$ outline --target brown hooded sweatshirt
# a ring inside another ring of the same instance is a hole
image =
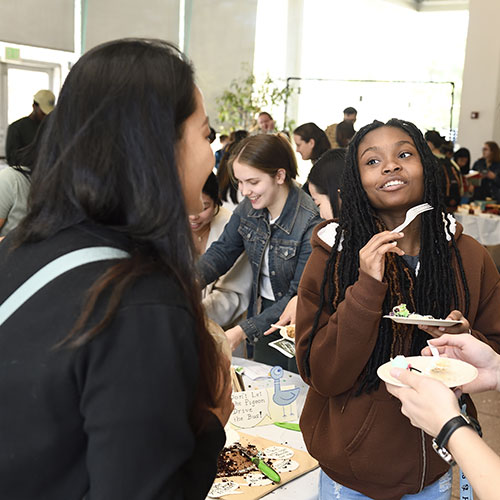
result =
[[[331,247],[318,236],[318,231],[330,223],[325,221],[315,229],[311,240],[313,249],[302,276],[298,291],[296,343],[297,364],[301,375],[310,387],[300,422],[306,445],[310,454],[318,460],[324,472],[337,482],[376,500],[399,500],[403,495],[417,493],[440,478],[448,470],[448,466],[432,449],[431,438],[413,426],[401,412],[401,402],[387,393],[384,382],[371,394],[354,395],[357,382],[375,346],[382,314],[382,306],[388,286],[360,270],[358,280],[346,290],[345,298],[331,317],[324,308],[312,345],[310,357],[311,374],[308,378],[302,369],[312,323],[319,304],[320,288]],[[457,224],[455,238],[461,255],[470,293],[470,311],[468,317],[473,335],[500,351],[500,276],[489,254],[476,240],[462,233],[462,226]],[[454,268],[458,274],[458,264],[454,261]]]

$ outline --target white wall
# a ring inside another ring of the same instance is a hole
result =
[[[179,40],[179,0],[148,0],[142,3],[135,0],[88,0],[86,24],[87,28],[84,37],[86,41],[84,50],[87,50],[101,43],[115,39],[129,37],[161,38],[177,44]],[[81,15],[85,18],[85,11]]]
[[[185,46],[187,55],[193,61],[196,73],[197,81],[204,94],[207,112],[212,124],[215,124],[217,113],[216,97],[222,93],[229,85],[233,79],[246,73],[242,69],[242,63],[246,63],[252,72],[255,43],[255,33],[257,9],[257,0],[236,1],[232,0],[192,0],[192,15],[185,37]]]
[[[216,117],[216,98],[230,84],[231,80],[241,74],[241,64],[247,62],[251,71],[254,53],[257,0],[234,1],[230,0],[185,0],[184,46],[186,55],[194,62],[197,81],[204,94],[208,113],[214,124]],[[148,37],[166,39],[179,45],[179,20],[180,0],[149,0],[141,3],[136,0],[88,0],[86,39],[85,50],[89,49],[100,43],[121,37]]]
[[[500,143],[500,0],[470,0],[469,27],[464,69],[458,142],[462,146],[470,149],[473,161],[481,156],[481,149],[484,142],[492,140]],[[479,119],[471,119],[470,114],[474,111],[479,112]]]
[[[72,0],[24,0],[20,1],[10,0],[0,0],[0,39],[6,42],[69,51],[73,51],[74,43],[73,29],[74,25],[74,8]]]

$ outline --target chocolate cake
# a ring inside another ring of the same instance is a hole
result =
[[[234,476],[243,476],[248,473],[258,471],[258,469],[240,450],[238,445],[231,445],[233,446],[223,448],[218,458],[217,471],[217,478],[224,478]],[[251,455],[257,456],[259,450],[253,445],[250,444],[245,447]],[[272,461],[264,460],[268,465],[272,466]]]

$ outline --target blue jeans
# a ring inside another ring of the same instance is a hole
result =
[[[321,470],[320,474],[319,491],[319,500],[370,500],[370,498],[354,490],[348,488],[337,483],[330,478]],[[447,473],[434,483],[426,487],[420,493],[404,495],[401,500],[450,500],[452,488],[452,473],[451,468]]]

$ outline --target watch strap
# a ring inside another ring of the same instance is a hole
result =
[[[438,448],[441,448],[446,446],[452,434],[459,428],[463,426],[472,426],[469,418],[462,414],[452,418],[444,424],[441,430],[434,440]]]
[[[446,446],[452,434],[459,428],[465,426],[469,426],[482,437],[481,427],[480,426],[476,419],[463,414],[454,417],[445,423],[438,435],[432,441],[433,448],[440,457],[453,467],[456,463],[451,454],[446,448]]]

